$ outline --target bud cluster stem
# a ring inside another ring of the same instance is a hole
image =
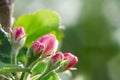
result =
[[[55,68],[52,66],[51,65],[50,61],[51,63],[50,59],[47,64],[46,70],[45,70],[37,80],[41,80],[46,76],[50,74],[48,73],[50,73],[56,69],[57,68]]]
[[[14,48],[12,48],[11,55],[12,53],[11,58],[11,63],[13,64],[17,64],[17,55],[19,50]]]
[[[52,72],[52,70],[48,70],[44,72],[37,80],[41,80],[51,72]]]
[[[39,58],[32,63],[31,65],[25,67],[29,67],[27,68],[30,69],[32,71],[34,69],[38,62],[42,61],[44,58],[44,57],[40,58]],[[19,80],[27,80],[27,79],[29,75],[29,73],[27,72],[23,72],[21,76],[21,79]]]

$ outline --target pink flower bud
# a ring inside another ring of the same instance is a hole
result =
[[[44,49],[45,45],[44,44],[39,42],[40,41],[37,41],[32,43],[32,48],[34,52],[35,53],[39,53]]]
[[[19,43],[19,46],[23,46],[25,42],[26,38],[25,34],[24,29],[23,27],[18,27],[14,29],[12,33],[13,40],[14,42],[13,43],[18,45]]]
[[[64,56],[62,52],[58,52],[58,53],[53,55],[52,58],[51,58],[53,63],[56,64],[58,62],[63,60],[64,58]]]
[[[22,27],[18,27],[14,29],[13,33],[14,37],[13,35],[15,41],[16,40],[17,40],[23,37],[24,35],[25,37],[25,33],[23,28]]]
[[[42,36],[39,40],[39,42],[44,44],[45,46],[45,47],[42,53],[42,56],[47,56],[51,55],[57,50],[58,44],[57,40],[56,39],[55,35],[51,34],[49,34]]]
[[[66,70],[71,68],[75,66],[77,64],[78,60],[78,58],[70,53],[65,53],[64,56],[64,60],[67,60],[65,70],[66,68]]]

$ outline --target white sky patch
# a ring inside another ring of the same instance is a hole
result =
[[[68,26],[72,26],[76,24],[80,15],[80,13],[82,6],[82,1],[80,0],[26,0],[25,2],[21,0],[20,2],[20,0],[16,0],[15,3],[15,15],[19,16],[19,15],[27,13],[32,13],[38,10],[43,9],[52,9],[52,10],[57,12],[61,17],[62,21],[61,19],[63,25]],[[26,4],[27,2],[27,6]]]

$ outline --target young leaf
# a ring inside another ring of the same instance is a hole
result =
[[[19,52],[18,55],[17,59],[18,58],[17,60],[23,64],[25,64],[26,60],[26,54],[28,49],[26,47],[22,47]]]
[[[27,35],[26,43],[25,46],[30,46],[32,41],[36,40],[37,39],[41,36],[47,33],[50,33],[51,32],[55,34],[60,37],[61,37],[62,34],[61,33],[59,29],[60,23],[60,19],[58,14],[50,10],[41,10],[33,14],[30,14],[24,15],[18,18],[16,22],[15,21],[15,26],[23,26]]]
[[[10,62],[10,58],[11,46],[7,36],[8,34],[3,30],[1,26],[0,27],[0,61],[6,62]]]
[[[46,63],[44,62],[39,62],[35,68],[34,68],[32,72],[34,75],[39,74],[41,74],[43,71],[44,73],[44,71],[46,68]]]
[[[13,72],[24,72],[22,71],[30,72],[30,70],[26,68],[22,68],[16,65],[12,64],[6,64],[2,62],[0,62],[0,74],[8,73]]]

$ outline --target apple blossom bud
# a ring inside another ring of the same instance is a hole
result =
[[[12,52],[11,56],[12,54],[11,59],[11,60],[13,64],[17,64],[17,56],[21,47],[24,45],[26,38],[24,30],[22,27],[16,27],[18,28],[14,28],[11,32],[11,43],[12,47],[11,54]]]
[[[43,36],[39,39],[39,42],[44,44],[45,46],[44,51],[43,49],[42,56],[46,57],[44,56],[49,56],[53,54],[57,49],[58,45],[58,43],[56,39],[56,36],[52,34],[47,34]]]
[[[55,54],[51,57],[51,59],[54,65],[55,64],[58,62],[62,62],[62,61],[64,58],[64,56],[62,52],[59,52]]]
[[[13,41],[13,43],[19,45],[19,46],[23,46],[25,42],[26,38],[25,34],[24,29],[23,27],[18,27],[14,29],[12,33]]]
[[[65,68],[65,70],[69,69],[73,67],[77,64],[78,60],[78,58],[72,54],[70,53],[65,53],[64,56],[64,60],[67,60]]]
[[[22,27],[18,27],[14,29],[14,39],[16,40],[23,36],[24,34],[25,36],[24,29]]]
[[[44,49],[45,45],[44,44],[39,42],[40,41],[36,41],[32,43],[32,48],[34,52],[35,53],[39,53]]]
[[[62,52],[57,52],[56,54],[52,55],[52,56],[47,66],[50,70],[54,70],[52,69],[57,70],[59,68],[64,58],[64,56]]]

